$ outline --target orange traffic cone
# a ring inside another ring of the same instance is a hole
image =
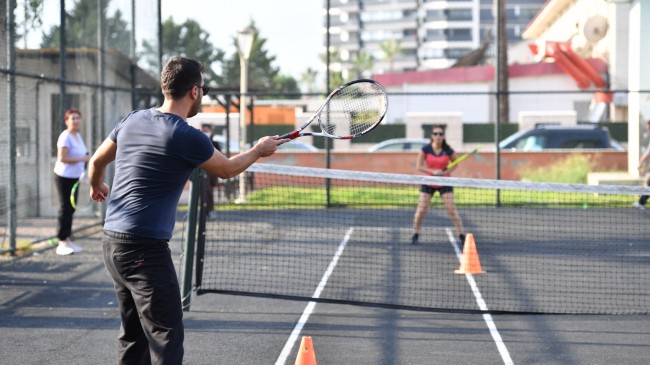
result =
[[[454,273],[461,274],[475,274],[484,273],[481,266],[473,235],[474,234],[468,233],[465,240],[464,245],[463,251],[461,259],[460,266]]]
[[[317,365],[315,353],[312,344],[312,340],[310,336],[303,336],[301,342],[300,346],[296,360],[295,365]]]

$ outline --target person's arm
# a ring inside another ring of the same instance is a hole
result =
[[[90,184],[90,194],[92,201],[101,202],[105,201],[109,193],[109,188],[108,184],[104,183],[104,177],[106,168],[108,164],[115,160],[117,148],[117,144],[107,137],[90,159],[88,169]]]
[[[57,150],[57,160],[64,163],[70,163],[85,162],[89,160],[89,156],[87,155],[80,157],[69,157],[68,154],[69,151],[67,147],[59,147]]]
[[[643,153],[639,159],[639,164],[636,168],[640,171],[638,172],[643,173],[645,167],[645,163],[648,158],[648,155],[650,155],[650,143],[648,143],[648,145]]]
[[[223,179],[227,179],[236,176],[244,171],[261,157],[267,157],[271,155],[277,150],[277,146],[289,140],[287,139],[278,139],[278,135],[271,137],[262,137],[255,146],[248,150],[235,156],[228,158],[216,149],[210,159],[199,166],[208,173]]]
[[[638,170],[641,171],[643,170],[644,166],[644,165],[650,154],[650,142],[642,155],[641,155],[638,166]]]

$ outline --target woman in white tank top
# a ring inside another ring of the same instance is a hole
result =
[[[74,210],[70,201],[70,197],[73,186],[78,180],[82,174],[85,168],[85,164],[89,159],[88,151],[80,133],[79,128],[81,121],[81,113],[76,109],[70,109],[65,112],[65,123],[67,128],[60,135],[57,142],[57,159],[54,169],[55,181],[60,203],[60,208],[58,213],[57,232],[57,237],[59,241],[56,253],[60,255],[68,255],[77,252],[81,252],[82,248],[70,240]]]

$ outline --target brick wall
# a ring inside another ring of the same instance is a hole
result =
[[[356,152],[331,152],[331,168],[335,169],[410,174],[420,174],[414,169],[418,152],[386,152],[378,153]],[[501,180],[520,180],[520,173],[522,169],[549,166],[566,158],[567,152],[501,152]],[[462,177],[494,179],[496,175],[495,168],[495,154],[491,152],[479,152],[461,163],[453,173],[453,177]],[[262,163],[270,163],[306,167],[326,168],[326,158],[325,153],[277,153],[270,157],[258,161]],[[627,171],[627,152],[620,152],[608,151],[606,152],[577,152],[581,154],[588,155],[595,164],[594,171]]]

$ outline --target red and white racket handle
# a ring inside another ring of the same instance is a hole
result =
[[[285,139],[289,138],[290,139],[294,139],[298,137],[300,137],[300,131],[297,131],[297,130],[280,136],[279,139]]]

